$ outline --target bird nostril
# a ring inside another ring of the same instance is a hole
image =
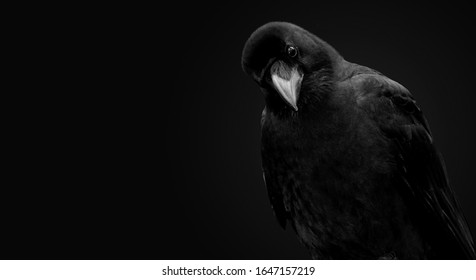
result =
[[[284,80],[289,80],[291,75],[291,67],[290,67],[284,62],[280,60],[278,60],[272,64],[270,71],[270,74],[276,74],[281,78],[286,79]]]

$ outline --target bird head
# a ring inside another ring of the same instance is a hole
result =
[[[267,102],[281,105],[285,104],[287,106],[279,106],[293,109],[298,112],[302,97],[301,88],[306,79],[326,67],[330,67],[334,58],[338,56],[337,52],[327,44],[311,33],[296,25],[284,22],[271,22],[260,27],[255,31],[251,35],[245,44],[242,54],[242,69],[256,81],[268,97],[266,98]],[[277,96],[281,97],[276,99]]]

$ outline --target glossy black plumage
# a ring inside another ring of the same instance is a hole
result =
[[[257,82],[264,94],[266,103],[262,118],[262,164],[270,201],[282,227],[289,223],[315,259],[376,259],[380,258],[417,259],[454,259],[475,258],[473,241],[461,209],[449,184],[441,156],[435,149],[427,122],[407,89],[376,71],[366,67],[347,62],[329,45],[304,29],[288,23],[273,22],[262,26],[251,35],[244,48],[242,58],[243,70]],[[303,75],[297,102],[297,111],[286,103],[271,81],[270,68],[278,60],[298,69]],[[285,50],[288,45],[296,46],[300,54],[296,57],[289,57]]]

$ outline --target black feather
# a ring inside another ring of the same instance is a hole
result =
[[[453,191],[449,184],[442,157],[437,151],[433,143],[429,126],[422,112],[409,92],[403,86],[397,86],[396,82],[380,75],[367,75],[366,81],[381,86],[376,92],[374,88],[364,88],[365,100],[361,106],[365,108],[370,103],[379,105],[378,98],[389,99],[394,105],[392,109],[385,107],[369,113],[380,126],[382,130],[394,143],[396,150],[402,183],[402,192],[413,215],[413,223],[421,230],[423,238],[427,241],[428,250],[427,257],[439,259],[451,259],[476,258],[473,240],[462,211]],[[390,117],[391,121],[383,121],[382,116],[389,115],[395,115]]]

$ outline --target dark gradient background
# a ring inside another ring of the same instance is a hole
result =
[[[19,189],[13,199],[15,219],[3,221],[4,244],[0,251],[3,258],[104,259],[305,259],[309,257],[290,229],[282,230],[274,217],[262,179],[260,156],[260,117],[264,104],[261,93],[253,81],[243,73],[240,63],[242,47],[250,34],[259,26],[270,21],[288,21],[304,27],[332,45],[349,61],[373,68],[402,84],[412,92],[430,124],[436,144],[445,159],[450,181],[461,203],[472,231],[476,233],[476,205],[475,168],[476,118],[474,80],[475,48],[473,10],[468,7],[433,5],[425,8],[392,4],[385,6],[330,4],[318,0],[306,4],[289,1],[272,4],[228,3],[201,6],[182,3],[142,15],[140,10],[129,22],[139,21],[129,32],[136,35],[121,41],[131,47],[131,53],[125,52],[134,67],[127,69],[133,79],[121,75],[111,90],[107,85],[94,92],[97,96],[88,100],[80,118],[68,123],[74,132],[51,140],[56,162],[24,191]],[[121,89],[123,80],[129,80],[129,86]]]

